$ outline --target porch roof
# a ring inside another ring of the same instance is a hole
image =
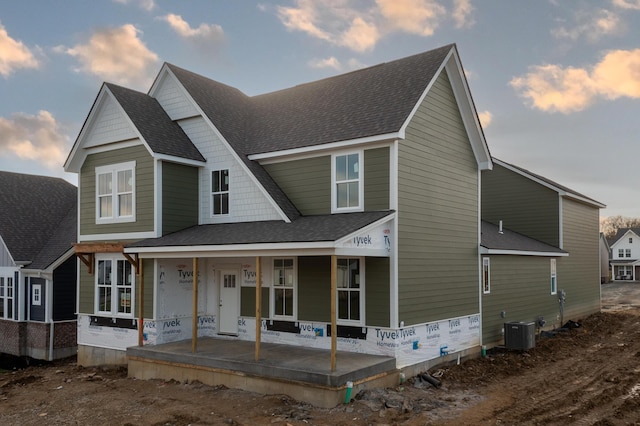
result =
[[[166,248],[247,245],[258,244],[307,243],[335,242],[371,225],[392,217],[395,211],[385,211],[361,212],[323,215],[307,216],[300,217],[289,223],[282,221],[266,221],[197,225],[157,238],[153,238],[142,240],[125,246],[125,252],[133,253],[143,251],[151,251],[155,249]]]
[[[611,264],[620,265],[632,265],[639,261],[636,259],[613,259],[609,262],[611,262]]]

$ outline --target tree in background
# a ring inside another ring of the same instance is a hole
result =
[[[640,218],[634,218],[619,216],[613,216],[609,217],[600,217],[600,231],[604,233],[605,237],[610,238],[614,237],[619,229],[624,228],[640,228]]]

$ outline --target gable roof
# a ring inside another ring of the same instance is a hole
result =
[[[76,240],[76,223],[77,187],[62,179],[44,176],[38,176],[1,171],[0,176],[0,203],[3,207],[0,211],[0,235],[15,262],[29,265],[39,258],[38,266],[46,267],[73,247],[72,245]]]
[[[487,254],[518,254],[558,256],[568,256],[567,252],[559,248],[504,228],[501,230],[499,226],[483,220],[481,223],[481,247],[485,249],[480,251]]]
[[[609,239],[607,239],[610,247],[614,245],[628,233],[631,232],[635,234],[636,236],[640,237],[640,228],[636,227],[629,227],[627,228],[619,228],[617,231],[615,236]]]
[[[577,192],[567,187],[557,183],[549,179],[518,166],[506,162],[493,157],[494,163],[499,165],[539,183],[557,192],[562,196],[566,196],[599,208],[605,208],[605,205],[595,200]]]

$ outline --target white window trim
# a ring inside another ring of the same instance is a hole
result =
[[[339,256],[336,260],[345,259],[358,259],[359,263],[360,281],[359,288],[360,320],[354,320],[340,319],[338,310],[336,313],[336,320],[338,325],[357,326],[364,326],[366,314],[365,311],[365,276],[366,278],[365,269],[365,258],[356,256]],[[336,306],[338,309],[338,304],[339,300],[338,297],[339,288],[336,288],[336,294],[333,296],[336,297]]]
[[[274,257],[270,259],[271,265],[272,284],[270,287],[270,306],[271,318],[279,320],[297,321],[298,315],[298,290],[297,292],[298,284],[298,274],[297,257],[288,257],[284,256],[282,257]],[[274,260],[282,259],[293,260],[293,316],[277,315],[275,312],[275,290],[283,287],[276,286],[275,277],[275,269]]]
[[[136,160],[127,162],[103,166],[99,166],[95,168],[95,210],[96,224],[123,223],[132,222],[136,222]],[[132,170],[132,214],[129,216],[117,216],[118,208],[117,183],[117,172],[127,170]],[[112,217],[104,218],[100,218],[99,201],[99,174],[112,174]]]
[[[3,314],[0,319],[9,320],[14,320],[15,316],[15,307],[16,287],[15,282],[13,276],[2,276],[2,295],[0,301],[3,306]],[[8,316],[9,306],[11,306],[11,316]],[[9,291],[10,287],[12,295],[9,297]]]
[[[332,213],[353,212],[364,211],[364,150],[357,150],[355,151],[348,151],[332,154],[331,161],[331,209]],[[351,155],[352,154],[358,154],[358,163],[359,167],[358,174],[359,195],[358,206],[354,207],[348,207],[338,208],[337,204],[336,177],[336,157]]]
[[[550,259],[550,276],[551,294],[556,296],[557,292],[558,285],[557,278],[557,268],[556,259]]]
[[[37,306],[41,306],[42,294],[42,285],[40,284],[33,284],[32,287],[32,305]]]
[[[209,170],[209,184],[210,188],[209,197],[209,207],[210,217],[212,218],[229,217],[231,214],[231,186],[232,182],[231,175],[231,168],[227,167],[220,168],[214,169]],[[227,170],[229,180],[228,191],[213,192],[213,172],[219,172],[223,171]],[[213,194],[221,194],[226,192],[228,196],[228,213],[214,214],[214,207]]]
[[[97,254],[95,258],[94,289],[94,314],[99,315],[117,318],[134,318],[136,313],[135,310],[136,287],[135,276],[135,272],[133,266],[131,268],[131,288],[132,288],[130,301],[131,311],[130,313],[120,313],[117,308],[118,304],[118,287],[115,275],[117,272],[117,262],[120,261],[128,262],[124,256],[103,254]],[[99,269],[98,267],[99,261],[107,261],[108,259],[112,262],[111,266],[112,270],[111,292],[112,302],[111,311],[99,311],[100,294],[98,290]]]
[[[486,257],[482,257],[482,284],[483,294],[489,294],[491,291],[491,281],[490,262],[490,258]],[[484,274],[485,264],[487,268],[487,274],[486,276],[487,282],[485,282],[485,272]]]

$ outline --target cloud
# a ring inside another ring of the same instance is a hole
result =
[[[165,20],[179,36],[194,43],[200,47],[206,48],[215,45],[224,39],[224,31],[220,25],[202,23],[197,28],[193,28],[179,15],[173,14],[169,14],[159,19]]]
[[[425,36],[429,36],[433,34],[438,24],[440,19],[445,15],[446,9],[434,0],[375,0],[383,17],[399,31]]]
[[[454,0],[454,6],[452,16],[456,24],[456,28],[461,28],[468,27],[472,26],[475,22],[471,15],[474,9],[471,4],[471,0]]]
[[[491,112],[488,111],[478,112],[478,117],[483,128],[487,127],[491,124],[493,116],[492,116]]]
[[[549,112],[571,113],[583,110],[601,98],[612,100],[624,97],[640,99],[640,49],[633,50],[617,50],[608,52],[599,63],[589,69],[570,67],[564,68],[558,65],[531,66],[527,75],[511,79],[510,85],[516,89],[520,95],[529,101],[532,107]]]
[[[14,39],[9,36],[4,26],[0,23],[0,75],[6,78],[15,71],[19,69],[30,68],[39,68],[39,63],[31,51],[21,42]]]
[[[21,159],[32,160],[40,163],[52,170],[61,168],[65,159],[68,148],[69,139],[50,112],[42,110],[35,116],[22,113],[13,114],[9,120],[0,116],[0,153],[5,156],[14,155]]]
[[[612,2],[614,6],[616,6],[625,9],[629,9],[640,10],[640,0],[613,0]]]
[[[316,59],[309,61],[308,65],[312,68],[332,68],[338,70],[340,70],[342,67],[340,63],[334,56],[324,59]]]
[[[95,75],[102,79],[125,85],[147,86],[153,78],[158,59],[157,55],[148,49],[138,37],[139,32],[132,24],[126,24],[120,27],[99,30],[93,33],[89,40],[83,44],[78,44],[71,48],[61,47],[55,48],[77,59],[81,65],[76,71],[84,72]]]
[[[155,7],[155,0],[135,0],[133,1],[139,3],[140,7],[145,10],[150,11],[154,9]],[[124,4],[128,4],[131,0],[112,0],[117,3]]]
[[[375,4],[366,7],[354,0],[328,0],[321,3],[313,0],[295,0],[295,5],[291,7],[277,6],[276,13],[283,25],[290,31],[300,31],[314,38],[339,46],[345,47],[357,52],[363,52],[373,49],[380,39],[394,33],[402,32],[424,36],[431,36],[440,23],[446,16],[446,9],[435,0],[376,0]],[[471,11],[470,0],[456,0],[457,7],[455,18],[457,22],[467,24],[471,22],[469,15]]]
[[[616,13],[605,9],[601,9],[596,11],[581,11],[575,13],[576,25],[571,28],[563,26],[551,30],[551,34],[557,38],[566,38],[574,41],[584,37],[592,41],[597,40],[604,36],[608,35],[615,34],[621,31],[623,27],[619,15]]]

